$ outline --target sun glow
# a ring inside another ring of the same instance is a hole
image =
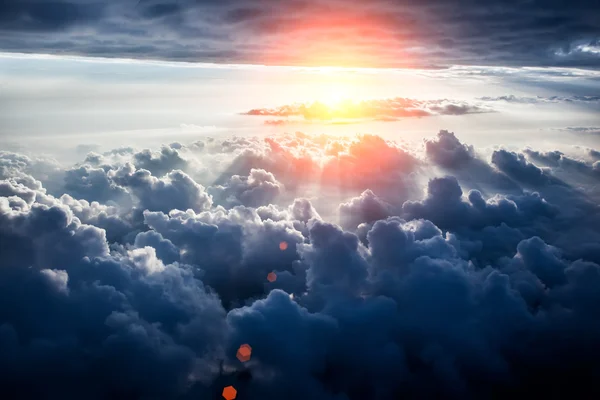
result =
[[[327,93],[321,98],[320,102],[330,107],[339,107],[340,105],[343,101],[348,99],[348,97],[347,93],[338,91],[333,91],[329,93]]]
[[[317,89],[315,95],[315,99],[319,102],[331,108],[341,107],[339,106],[346,101],[353,100],[358,100],[359,94],[357,88],[348,83],[348,85],[337,83],[339,84],[325,84]]]

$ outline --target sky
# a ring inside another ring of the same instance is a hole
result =
[[[6,0],[0,4],[0,392],[3,399],[313,399],[317,400],[464,399],[597,397],[600,393],[600,30],[600,2],[578,0],[404,1],[276,0]]]

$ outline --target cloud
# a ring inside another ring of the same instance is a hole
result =
[[[63,204],[69,207],[73,214],[83,223],[95,226],[104,230],[107,237],[108,242],[121,242],[134,230],[131,223],[123,214],[120,207],[115,205],[109,206],[96,201],[90,202],[82,199],[78,200],[67,194],[63,194],[58,200]]]
[[[499,190],[513,194],[521,194],[522,190],[519,185],[505,174],[494,169],[484,160],[478,157],[473,146],[461,143],[454,133],[442,130],[434,138],[425,140],[425,153],[428,159],[434,164],[450,172],[471,188],[483,193],[492,192]]]
[[[351,9],[341,8],[338,0],[292,2],[260,0],[249,3],[232,0],[218,2],[211,0],[196,1],[144,0],[137,3],[121,0],[107,4],[78,0],[46,1],[10,0],[3,2],[0,11],[4,51],[183,61],[285,65],[342,65],[400,67],[412,66],[477,65],[580,66],[593,67],[598,65],[598,31],[589,16],[598,12],[597,6],[583,0],[567,5],[557,0],[549,4],[528,3],[522,4],[495,1],[478,4],[465,0],[456,0],[449,4],[440,0],[424,4],[402,1],[391,3],[381,0],[369,0]]]
[[[163,146],[159,154],[154,154],[147,149],[134,155],[134,164],[137,168],[149,170],[154,175],[159,177],[175,169],[185,169],[186,165],[186,161],[181,158],[177,150],[168,146]]]
[[[254,209],[238,207],[228,211],[219,210],[197,214],[192,212],[172,212],[167,215],[161,212],[144,212],[144,223],[180,249],[181,262],[198,266],[202,271],[203,281],[215,289],[226,305],[230,305],[264,293],[265,276],[272,271],[292,271],[289,265],[297,257],[294,250],[295,244],[302,241],[302,235],[294,229],[293,224],[288,220],[276,221],[262,220]],[[288,243],[288,250],[282,253],[278,246],[281,241]]]
[[[224,313],[217,298],[206,292],[185,266],[163,264],[156,258],[154,249],[149,247],[110,257],[103,229],[82,224],[63,206],[34,204],[18,211],[8,205],[5,198],[1,198],[2,242],[11,244],[11,251],[2,251],[2,281],[11,284],[2,290],[3,303],[9,300],[18,305],[20,312],[16,314],[6,307],[1,310],[0,345],[4,350],[0,362],[5,393],[25,398],[33,398],[49,392],[62,396],[87,395],[98,398],[121,393],[136,393],[140,395],[155,393],[168,397],[174,396],[184,390],[180,378],[198,371],[209,372],[210,356],[200,359],[194,353],[209,351],[226,327],[223,321]],[[199,329],[198,321],[212,321],[205,330]],[[69,380],[70,385],[57,385],[56,379]],[[24,384],[30,379],[36,380],[36,387]],[[158,320],[162,321],[161,326],[154,324]],[[145,381],[152,376],[152,382]]]
[[[287,124],[288,122],[287,120],[279,119],[273,119],[269,120],[265,120],[264,123],[266,125],[275,126],[279,126]]]
[[[380,199],[370,190],[366,190],[358,197],[353,198],[349,202],[340,204],[339,209],[340,217],[344,220],[341,224],[350,228],[355,228],[362,223],[371,223],[385,218],[393,214],[392,206]]]
[[[600,54],[600,46],[596,43],[592,44],[582,45],[578,45],[574,50],[579,51],[585,53],[590,53],[596,55]]]
[[[540,96],[534,97],[521,97],[513,95],[505,95],[507,96],[489,97],[482,97],[478,99],[487,102],[496,102],[500,101],[510,103],[532,104],[555,103],[600,103],[600,96],[558,96],[544,97]]]
[[[102,13],[105,8],[97,4],[87,4],[84,2],[58,2],[54,3],[44,2],[37,2],[8,0],[2,7],[0,11],[0,19],[8,24],[5,29],[9,31],[18,31],[49,32],[67,29],[79,24],[85,25],[87,23],[93,22],[102,18]]]
[[[403,117],[423,117],[437,115],[462,115],[475,113],[490,112],[489,108],[465,102],[444,99],[438,100],[420,100],[396,97],[388,99],[374,100],[365,100],[357,102],[347,100],[335,105],[328,105],[318,101],[311,103],[286,105],[271,109],[267,108],[260,108],[247,111],[242,115],[255,116],[282,117],[299,117],[310,121],[314,120],[353,119],[367,119],[388,121]],[[266,120],[271,124],[280,124],[280,120]]]
[[[516,180],[527,184],[536,186],[546,184],[549,180],[548,176],[538,167],[528,162],[523,154],[512,152],[505,150],[496,150],[492,155],[492,163],[500,170]]]
[[[273,174],[262,169],[252,169],[247,177],[241,177],[237,175],[232,176],[229,181],[222,185],[211,186],[208,191],[217,204],[222,204],[230,206],[243,205],[257,207],[271,202],[284,191],[283,185],[277,181]]]
[[[405,202],[403,206],[403,213],[410,219],[424,218],[433,222],[442,229],[457,230],[461,227],[482,228],[488,226],[497,226],[503,223],[513,226],[522,225],[539,216],[551,216],[556,213],[556,209],[535,193],[516,196],[510,195],[506,196],[498,195],[489,199],[484,199],[479,191],[471,190],[463,200],[463,191],[455,177],[448,176],[439,178],[435,178],[429,181],[427,196],[424,200],[416,202],[412,201]]]
[[[197,183],[186,174],[180,170],[173,170],[161,178],[154,177],[148,170],[141,169],[137,170],[131,164],[127,164],[114,172],[113,180],[122,187],[130,188],[131,192],[138,200],[140,209],[147,209],[153,211],[163,211],[167,212],[174,208],[180,210],[190,210],[198,211],[210,208],[212,204],[212,198],[206,193],[205,188]]]
[[[233,385],[244,399],[282,398],[303,399],[472,398],[506,395],[569,396],[575,387],[592,395],[600,394],[595,375],[600,355],[600,326],[596,320],[600,307],[600,213],[597,206],[596,150],[588,149],[584,161],[557,150],[497,151],[486,161],[475,147],[461,142],[458,135],[444,130],[425,142],[424,154],[373,135],[344,138],[299,134],[257,138],[218,138],[142,151],[125,148],[91,156],[73,168],[14,153],[0,153],[0,378],[5,396],[32,399],[46,396],[65,398],[150,397],[190,399],[219,397],[224,386]],[[243,364],[234,356],[242,343],[252,346],[252,358]],[[155,9],[155,18],[171,18],[178,10]],[[66,190],[55,196],[46,186]],[[220,170],[206,175],[205,164]],[[329,202],[336,213],[321,212]],[[41,165],[55,165],[51,175]]]
[[[575,41],[556,50],[554,54],[563,59],[575,59],[586,60],[591,63],[600,56],[600,39],[596,38],[590,41],[580,40]]]
[[[11,152],[0,151],[0,179],[6,179],[20,183],[32,189],[42,189],[42,185],[45,184],[46,188],[52,189],[56,188],[55,183],[58,177],[63,173],[57,161],[40,157],[36,158],[31,158],[25,155]],[[36,178],[31,177],[32,173]]]
[[[524,153],[533,160],[544,165],[552,167],[555,175],[560,172],[577,173],[599,177],[596,175],[597,171],[594,164],[588,163],[584,161],[571,158],[559,151],[541,152],[530,149],[525,149]]]
[[[286,196],[307,196],[307,190],[312,192],[316,186],[326,188],[322,193],[345,193],[356,195],[369,188],[380,194],[391,191],[398,192],[404,188],[409,193],[409,174],[415,169],[419,162],[413,153],[396,143],[387,141],[376,135],[358,135],[354,137],[343,137],[315,136],[297,133],[293,135],[281,135],[263,140],[245,139],[228,140],[219,144],[216,151],[231,151],[233,155],[226,158],[226,166],[208,186],[226,186],[233,175],[248,176],[253,168],[262,169],[273,174],[276,180],[284,186]]]
[[[64,179],[64,190],[68,193],[78,198],[90,201],[97,201],[102,202],[115,201],[120,202],[129,195],[125,189],[114,182],[106,170],[102,168],[95,168],[88,165],[85,165],[80,167],[71,169],[66,171]]]
[[[464,145],[455,137],[454,133],[446,131],[440,131],[436,139],[425,141],[426,154],[437,164],[445,167],[454,168],[467,163],[475,158],[473,146]]]
[[[567,127],[562,129],[564,131],[571,132],[569,133],[596,135],[600,134],[600,127]]]

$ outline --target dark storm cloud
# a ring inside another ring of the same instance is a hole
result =
[[[240,399],[345,400],[414,398],[579,397],[600,395],[598,372],[600,356],[600,214],[594,169],[600,158],[598,150],[586,149],[586,161],[559,152],[525,149],[522,153],[497,150],[489,161],[453,133],[444,130],[425,142],[425,159],[373,134],[347,139],[299,134],[260,138],[205,139],[191,144],[175,143],[157,150],[120,149],[90,156],[71,169],[44,159],[0,151],[0,382],[3,397],[26,399],[51,398],[75,399],[136,398],[186,399],[220,398],[223,386],[234,385]],[[343,227],[321,215],[322,200],[332,194]],[[295,185],[318,186],[309,198],[284,197]],[[252,359],[242,364],[235,356],[241,343],[252,346]],[[266,279],[271,271],[277,275],[273,283]],[[408,182],[414,182],[419,190],[408,190]]]
[[[403,0],[391,3],[383,0],[367,0],[350,7],[340,0],[296,0],[292,1],[258,0],[254,1],[124,0],[101,2],[90,0],[7,0],[0,5],[0,37],[5,51],[53,53],[113,57],[148,58],[185,61],[301,65],[416,66],[424,67],[454,64],[487,65],[540,65],[598,67],[600,60],[597,20],[600,10],[596,2],[586,0],[541,2],[520,0],[480,2],[468,0],[413,2]]]

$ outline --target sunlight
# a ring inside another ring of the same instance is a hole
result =
[[[330,107],[339,107],[340,105],[343,101],[348,99],[348,95],[344,92],[340,91],[333,91],[328,93],[327,93],[322,97],[320,101],[326,105]]]
[[[344,101],[356,97],[358,91],[356,89],[352,84],[336,83],[326,83],[318,86],[315,95],[315,99],[320,102],[331,108],[339,106]]]

